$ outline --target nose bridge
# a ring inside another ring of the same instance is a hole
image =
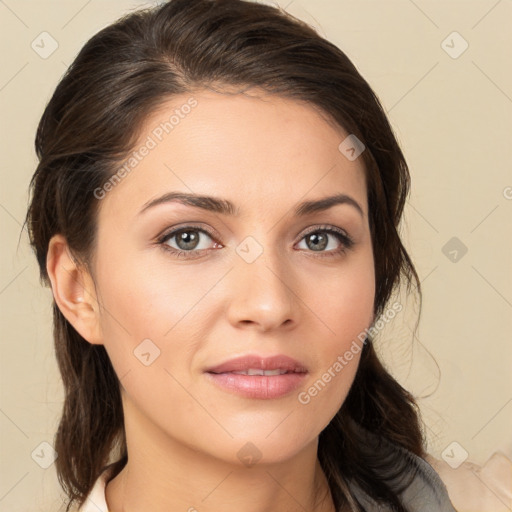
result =
[[[258,237],[248,236],[236,247],[236,254],[234,260],[234,270],[231,277],[234,289],[229,307],[230,320],[234,323],[251,322],[258,324],[265,329],[279,326],[287,321],[294,320],[297,313],[296,308],[296,299],[289,282],[289,274],[286,259],[281,253],[281,249],[278,244],[271,242],[273,233],[267,233]]]

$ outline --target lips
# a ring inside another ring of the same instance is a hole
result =
[[[307,373],[307,368],[303,364],[292,358],[284,355],[278,355],[267,357],[252,355],[247,355],[236,358],[207,369],[206,372],[215,374],[232,373],[243,375],[255,375],[266,376],[279,375],[287,373]]]
[[[308,374],[306,366],[296,360],[284,355],[278,355],[267,357],[252,355],[239,357],[209,368],[204,373],[206,378],[222,390],[245,398],[266,400],[286,397],[303,384]]]

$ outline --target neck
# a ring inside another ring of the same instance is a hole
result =
[[[285,475],[274,468],[260,469],[257,474],[249,476],[238,469],[233,469],[221,476],[217,473],[201,474],[188,479],[188,484],[184,486],[185,475],[176,481],[159,478],[154,474],[149,478],[141,479],[138,471],[133,471],[133,464],[127,464],[123,470],[108,484],[106,492],[108,512],[139,512],[145,510],[151,510],[155,512],[174,510],[181,510],[189,512],[212,512],[216,510],[231,512],[242,510],[249,512],[334,512],[334,507],[327,482],[319,465],[316,470],[313,480],[309,486],[301,489],[297,487],[297,479],[292,480],[290,475]]]

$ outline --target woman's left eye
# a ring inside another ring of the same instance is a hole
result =
[[[352,247],[354,243],[351,237],[342,230],[338,228],[330,227],[324,227],[320,228],[316,228],[313,230],[308,232],[301,240],[305,240],[306,245],[310,248],[314,247],[313,252],[322,252],[321,256],[329,257],[343,254]],[[329,242],[329,238],[336,238],[339,244],[337,248],[334,243],[334,248]],[[329,249],[330,250],[322,251],[325,249]]]
[[[208,242],[205,247],[201,247],[203,235],[213,240],[213,235],[201,228],[190,226],[186,226],[169,232],[162,237],[157,241],[165,250],[169,251],[179,258],[197,258],[202,256],[204,251],[208,250]],[[308,232],[302,236],[301,241],[305,241],[307,248],[312,249],[312,252],[318,252],[321,257],[331,257],[344,253],[353,246],[353,240],[341,229],[330,226],[318,227]],[[335,238],[339,243],[337,248],[335,244],[330,243],[331,238]],[[215,241],[214,248],[219,248],[223,246]],[[173,247],[170,243],[173,239],[177,247]]]

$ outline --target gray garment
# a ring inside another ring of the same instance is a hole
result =
[[[414,478],[409,486],[399,495],[406,509],[410,512],[457,512],[449,498],[447,490],[445,485],[437,473],[428,462],[402,447],[390,443],[394,450],[401,452],[403,457],[409,459],[413,466],[417,471]],[[358,486],[353,481],[349,485],[352,491],[366,512],[392,512],[390,507],[379,504],[369,496]]]

